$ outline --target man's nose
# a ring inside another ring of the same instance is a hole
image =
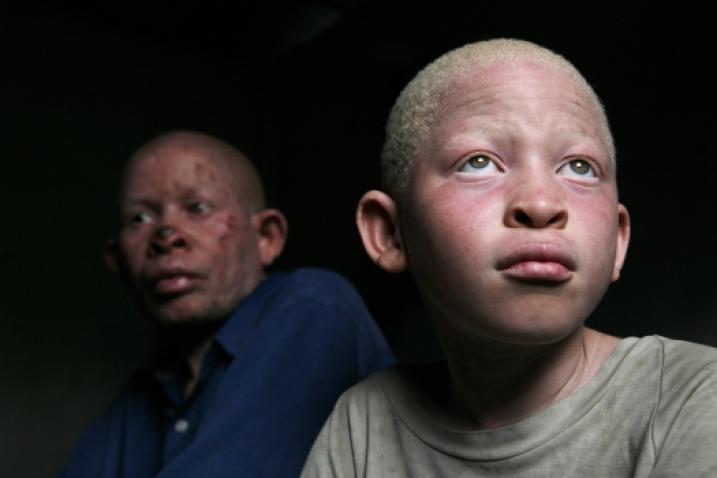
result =
[[[148,254],[150,257],[169,253],[174,249],[182,249],[187,247],[187,240],[178,228],[174,226],[166,224],[161,224],[154,232],[150,240],[148,250]]]
[[[514,186],[514,190],[506,211],[504,221],[506,226],[511,227],[544,228],[556,228],[561,229],[566,226],[568,219],[568,211],[565,203],[564,192],[557,178],[550,174],[540,174],[527,177]]]

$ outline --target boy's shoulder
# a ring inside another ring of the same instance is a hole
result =
[[[705,407],[717,409],[717,348],[701,344],[667,338],[659,336],[653,336],[641,340],[655,342],[651,346],[655,348],[657,357],[659,361],[659,409],[669,410],[677,404],[688,404],[693,408],[701,408]],[[678,409],[673,412],[679,413]]]
[[[604,476],[622,476],[620,470],[640,470],[659,476],[717,476],[717,465],[712,448],[717,435],[717,348],[657,336],[622,338],[594,379],[575,393],[521,422],[504,428],[472,431],[455,430],[434,419],[422,405],[429,401],[443,400],[450,389],[446,363],[391,368],[372,375],[343,394],[322,433],[311,470],[324,458],[341,456],[348,470],[364,470],[367,464],[402,471],[396,476],[417,476],[414,472],[426,463],[473,469],[480,463],[489,463],[497,469],[516,466],[528,471],[547,465],[555,476],[574,475],[575,470],[602,470]],[[602,449],[605,453],[599,456],[585,455],[584,449]],[[535,458],[529,463],[520,462],[526,455]],[[571,460],[554,460],[558,453]],[[323,476],[309,473],[304,476]]]
[[[599,396],[608,388],[619,394],[653,396],[657,402],[653,405],[659,410],[669,403],[682,403],[703,400],[717,402],[717,348],[711,346],[653,335],[640,338],[633,337],[622,339],[595,382],[586,388],[591,389],[578,394]],[[445,399],[444,395],[450,388],[450,373],[444,361],[437,363],[395,366],[373,374],[346,391],[338,402],[336,407],[345,407],[344,411],[358,419],[368,413],[394,416],[398,418],[405,415],[425,415],[421,405],[427,402],[438,403]]]
[[[651,423],[651,440],[656,461],[653,476],[717,476],[717,462],[714,458],[713,444],[717,436],[717,348],[699,344],[653,336],[640,340],[653,350],[659,362],[659,381],[654,394],[656,398]]]
[[[351,422],[364,423],[366,416],[385,419],[392,418],[409,422],[408,417],[425,416],[424,406],[427,401],[433,401],[450,389],[448,369],[444,362],[422,364],[398,365],[374,373],[345,391],[336,403],[336,410]]]
[[[717,365],[717,348],[712,346],[698,343],[664,337],[657,335],[642,339],[644,340],[653,339],[657,344],[662,349],[666,359],[666,365],[679,366],[691,365],[694,366],[713,366]]]
[[[663,389],[668,383],[672,389],[677,383],[685,384],[696,380],[709,379],[713,380],[717,379],[717,348],[706,345],[654,335],[638,339],[631,339],[635,341],[631,355],[635,356],[634,361],[639,363],[647,357],[651,358],[655,365],[653,366],[660,374]]]

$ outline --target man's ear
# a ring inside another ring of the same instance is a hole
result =
[[[288,224],[284,215],[278,209],[265,209],[256,213],[252,217],[252,223],[257,236],[257,242],[262,266],[266,267],[272,264],[282,251],[285,243],[288,232]]]
[[[386,271],[395,273],[403,271],[408,265],[406,252],[401,238],[396,205],[391,197],[381,191],[373,190],[364,194],[358,205],[356,219],[360,235],[365,249],[370,258],[380,267]]]
[[[629,243],[630,235],[630,219],[629,214],[625,206],[621,204],[618,204],[618,225],[615,262],[612,277],[612,281],[616,281],[620,276],[621,269],[625,259]]]
[[[121,274],[122,253],[118,241],[114,238],[113,238],[106,241],[103,252],[103,258],[106,265],[111,271],[120,276]]]

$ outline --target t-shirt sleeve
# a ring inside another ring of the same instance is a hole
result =
[[[655,465],[651,477],[675,477],[682,476],[694,478],[717,476],[717,355],[712,347],[694,346],[689,353],[680,353],[674,349],[675,344],[666,344],[665,349],[665,363],[657,409],[654,420],[652,437],[655,449]]]
[[[356,474],[354,464],[353,447],[351,442],[350,423],[345,394],[338,401],[332,413],[327,420],[313,446],[304,467],[301,478],[356,478]]]

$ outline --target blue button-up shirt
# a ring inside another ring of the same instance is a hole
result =
[[[270,275],[241,304],[217,333],[204,359],[197,388],[188,401],[182,398],[179,378],[173,375],[147,371],[136,374],[107,412],[92,424],[81,438],[62,476],[75,478],[212,477],[297,477],[313,441],[341,392],[367,375],[393,364],[393,357],[383,336],[352,286],[337,274],[317,269],[300,269],[294,272]]]

